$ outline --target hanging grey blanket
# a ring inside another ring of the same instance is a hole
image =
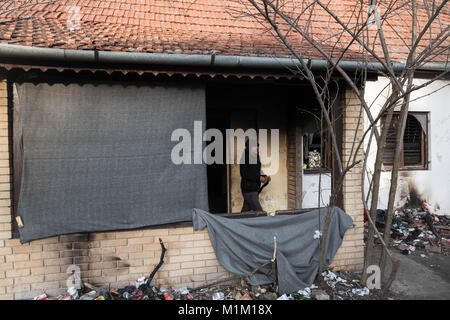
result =
[[[142,227],[190,220],[193,207],[208,209],[207,178],[206,164],[178,165],[172,161],[172,149],[179,141],[171,141],[172,134],[178,129],[191,130],[195,120],[205,122],[205,85],[151,86],[87,85],[37,84],[25,83],[17,86],[17,99],[14,104],[17,136],[23,143],[22,161],[23,165],[18,210],[25,227],[19,229],[22,242],[69,233],[132,229]],[[199,153],[192,147],[189,155],[193,158]]]
[[[311,285],[317,273],[320,259],[319,238],[315,235],[319,229],[318,209],[303,214],[293,215],[266,216],[253,218],[231,219],[214,215],[199,209],[193,209],[193,220],[194,230],[200,230],[207,227],[210,239],[219,263],[227,270],[234,274],[243,276],[249,273],[273,257],[274,245],[274,236],[277,236],[277,263],[279,290],[281,294],[294,292]],[[330,265],[342,241],[346,230],[354,224],[352,218],[336,206],[332,211],[324,262],[326,266]],[[259,285],[271,283],[273,279],[271,263],[246,280],[252,285]],[[320,231],[323,230],[327,209],[323,207],[320,211]]]

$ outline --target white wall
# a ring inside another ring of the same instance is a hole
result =
[[[323,207],[328,205],[331,192],[331,174],[329,173],[315,174],[317,173],[304,173],[302,177],[302,186],[303,191],[302,198],[302,208],[315,208],[319,207],[318,203],[319,181],[320,178],[321,197],[320,206]]]
[[[428,170],[401,171],[397,190],[395,207],[403,206],[405,197],[399,195],[409,195],[411,190],[415,190],[419,198],[440,209],[439,214],[450,214],[450,85],[450,80],[437,81],[430,85],[411,94],[410,111],[422,111],[429,112],[428,127],[428,157],[429,163]],[[385,101],[388,94],[389,88],[385,88],[388,83],[387,78],[379,78],[378,81],[366,83],[366,102],[373,103],[371,110],[373,115],[378,114],[381,106]],[[387,208],[390,179],[391,171],[383,171],[381,178],[380,198],[378,204],[378,208],[383,209]],[[376,144],[372,140],[368,162],[368,168],[372,173],[376,152]],[[424,79],[415,79],[414,84],[419,85],[428,80]],[[368,182],[366,178],[365,185],[365,193],[368,188]],[[369,123],[366,116],[365,123],[366,129]],[[381,92],[380,98],[375,97]],[[367,140],[366,138],[365,151],[367,147]]]

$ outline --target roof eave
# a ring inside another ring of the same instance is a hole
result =
[[[138,52],[126,52],[91,50],[81,50],[50,48],[35,47],[7,44],[0,44],[0,58],[34,61],[44,60],[49,61],[71,63],[127,64],[165,66],[213,67],[234,68],[282,69],[297,69],[301,68],[301,64],[297,59],[291,58],[263,57],[243,56],[233,56],[209,54],[203,55],[181,54],[148,53]],[[338,62],[340,67],[347,71],[353,72],[364,69],[370,72],[386,72],[385,67],[380,62],[352,61],[341,61]],[[328,60],[310,59],[304,59],[304,62],[315,71],[325,71],[329,66]],[[440,72],[449,70],[449,65],[445,63],[427,63],[420,67],[420,70]],[[401,72],[405,67],[405,63],[394,62],[393,66],[394,72]]]

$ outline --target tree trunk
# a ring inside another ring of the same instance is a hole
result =
[[[391,181],[385,227],[383,238],[386,245],[389,245],[390,235],[390,231],[392,222],[395,198],[398,182],[398,176],[400,157],[403,146],[403,140],[406,124],[409,106],[410,94],[407,94],[404,98],[401,109],[399,123],[397,127],[396,138],[396,144],[394,156],[393,165],[391,176]],[[416,1],[412,0],[412,13],[413,17],[412,30],[412,44],[413,46],[416,38]],[[380,257],[380,269],[382,276],[384,272],[386,261],[386,252],[383,250]],[[414,74],[414,70],[412,68],[408,73],[407,92],[412,88]],[[415,52],[414,49],[411,53],[411,58],[406,65],[411,65],[415,58]]]
[[[382,162],[384,151],[384,147],[387,135],[388,129],[391,123],[394,110],[394,106],[390,103],[390,107],[387,114],[385,122],[384,122],[381,134],[378,140],[378,147],[376,157],[374,174],[373,179],[372,196],[371,200],[370,215],[371,218],[374,222],[376,219],[376,211],[378,203],[381,171]],[[361,282],[365,285],[367,278],[367,267],[372,264],[372,258],[374,238],[374,231],[373,227],[369,224],[366,246],[363,273],[361,278]],[[393,89],[392,95],[390,97],[390,102],[395,101],[397,97],[398,93],[398,89]]]
[[[403,146],[403,142],[404,130],[406,125],[406,121],[408,110],[408,104],[405,97],[405,101],[402,105],[399,122],[397,127],[396,138],[396,145],[394,154],[393,165],[391,175],[391,180],[387,212],[386,216],[384,233],[383,238],[386,244],[389,245],[391,224],[392,225],[393,209],[398,181],[398,176],[400,157]],[[380,257],[380,270],[383,275],[384,271],[386,260],[386,252],[383,250]]]

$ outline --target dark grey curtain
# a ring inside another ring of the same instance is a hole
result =
[[[230,219],[211,214],[202,210],[193,209],[193,220],[194,230],[201,230],[207,227],[210,240],[218,260],[225,269],[236,275],[245,276],[272,258],[274,249],[274,236],[277,236],[277,273],[279,292],[288,294],[310,286],[314,281],[318,271],[320,262],[320,238],[315,237],[316,233],[323,230],[327,213],[327,208],[323,208],[297,215],[264,216],[255,218]],[[324,257],[324,266],[330,265],[342,243],[345,233],[353,224],[352,218],[339,208],[335,207],[332,209]],[[247,279],[249,283],[255,286],[266,284],[273,282],[273,271],[270,263]]]
[[[192,133],[195,120],[201,120],[205,125],[205,91],[203,86],[155,87],[72,85],[23,84],[16,85],[17,93],[14,105],[19,124],[15,129],[22,140],[22,175],[18,211],[25,226],[19,230],[22,242],[45,237],[77,232],[125,229],[191,220],[192,208],[207,208],[207,187],[206,166],[202,164],[174,165],[171,160],[171,149],[178,142],[171,142],[171,133],[178,128],[186,128]],[[191,158],[194,159],[192,142]]]

